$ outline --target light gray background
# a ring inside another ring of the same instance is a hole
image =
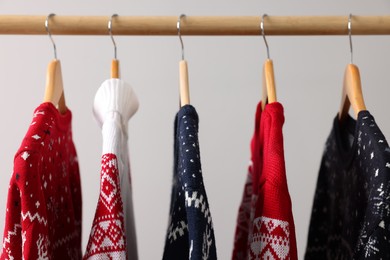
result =
[[[191,99],[200,116],[200,143],[203,171],[214,224],[219,259],[229,259],[231,255],[237,211],[241,199],[249,157],[249,144],[253,129],[256,104],[261,98],[261,67],[267,55],[261,37],[189,37],[183,37],[189,67]],[[136,223],[140,259],[161,259],[167,226],[173,162],[173,120],[178,108],[178,62],[180,58],[180,46],[178,37],[146,36],[126,37],[116,37],[123,78],[133,86],[140,100],[140,109],[129,122],[131,162]],[[303,257],[314,190],[324,143],[339,107],[344,69],[350,58],[347,36],[295,37],[274,36],[268,38],[275,69],[278,99],[284,105],[286,121],[284,128],[285,152],[288,182],[293,205],[299,256]],[[45,15],[52,12],[62,15],[110,15],[115,12],[121,15],[226,15],[260,15],[266,12],[270,15],[346,15],[351,12],[357,15],[384,15],[389,13],[390,3],[386,1],[343,0],[321,1],[306,0],[292,1],[235,1],[231,0],[165,1],[152,0],[132,1],[107,1],[103,0],[63,1],[36,0],[32,1],[4,0],[0,2],[0,14],[30,14]],[[101,83],[109,77],[113,48],[109,37],[73,36],[54,36],[61,59],[67,104],[73,112],[74,141],[78,150],[83,190],[83,251],[86,245],[98,197],[101,148],[101,134],[91,112],[94,95]],[[47,36],[11,36],[0,36],[0,66],[1,84],[0,107],[2,122],[0,129],[1,142],[0,151],[0,230],[3,231],[8,184],[13,165],[13,157],[30,123],[33,111],[41,102],[44,94],[46,66],[53,57],[52,46]],[[353,40],[355,62],[360,68],[366,104],[386,136],[390,139],[389,102],[390,36],[355,36]]]

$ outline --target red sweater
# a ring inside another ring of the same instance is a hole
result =
[[[282,127],[284,122],[283,108],[280,103],[272,103],[267,105],[264,111],[261,110],[261,103],[258,104],[256,115],[255,131],[251,143],[251,162],[238,215],[234,247],[232,259],[297,259],[297,254],[296,243],[291,201],[288,190],[285,168]]]
[[[51,103],[43,103],[35,111],[32,122],[14,159],[14,168],[9,187],[3,243],[3,248],[0,259],[81,259],[81,191],[77,156],[72,139],[71,122],[71,114],[69,110],[62,116]]]

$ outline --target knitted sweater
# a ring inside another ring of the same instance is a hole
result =
[[[175,156],[174,165],[174,171],[169,223],[166,239],[163,259],[168,260],[182,260],[186,259],[195,260],[213,260],[217,259],[214,232],[211,215],[202,176],[198,136],[198,116],[194,106],[187,105],[182,107],[176,116],[175,122],[174,151]]]
[[[36,108],[31,124],[14,159],[14,170],[10,182],[7,205],[3,244],[3,248],[0,259],[81,259],[81,195],[78,162],[75,148],[72,139],[71,120],[72,116],[69,110],[62,116],[51,103],[44,103]]]
[[[105,81],[96,93],[93,110],[95,117],[102,128],[103,144],[102,169],[101,174],[100,195],[87,249],[84,259],[129,259],[134,260],[138,259],[134,215],[133,210],[129,155],[127,143],[128,137],[127,125],[129,120],[138,109],[138,100],[131,86],[119,79],[110,79]]]
[[[285,169],[282,127],[284,122],[283,109],[281,103],[273,103],[266,105],[265,110],[261,110],[261,102],[257,107],[255,126],[255,131],[251,143],[251,162],[244,190],[243,198],[239,210],[232,259],[297,259],[297,254],[295,232],[291,201],[288,190]]]
[[[314,200],[311,218],[305,259],[390,259],[390,148],[385,138],[376,123],[372,115],[367,111],[360,111],[357,117],[357,121],[349,117],[341,124],[336,116],[334,120],[333,128],[327,140],[320,168]]]

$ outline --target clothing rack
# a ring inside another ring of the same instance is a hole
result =
[[[298,35],[302,36],[317,35],[348,35],[348,16],[268,16],[264,18],[265,35]],[[261,34],[260,27],[261,15],[257,16],[187,16],[181,20],[181,35],[200,35],[209,36],[213,35],[226,36],[251,36],[257,36]],[[114,35],[147,35],[151,36],[162,35],[177,35],[177,29],[176,24],[179,16],[119,16],[112,19],[112,31]],[[61,35],[108,35],[107,26],[110,16],[68,16],[56,15],[50,18],[50,30],[52,34]],[[46,16],[18,15],[0,15],[0,34],[33,35],[46,35],[45,24]],[[352,35],[390,35],[390,16],[358,16],[352,15]]]

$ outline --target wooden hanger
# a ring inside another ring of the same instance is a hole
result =
[[[266,46],[267,52],[267,59],[264,64],[263,66],[262,95],[262,109],[263,111],[266,105],[267,104],[272,103],[277,101],[276,93],[276,89],[274,73],[273,61],[270,58],[269,49],[268,44],[265,37],[264,28],[264,17],[268,15],[266,14],[262,15],[262,20],[260,25],[262,33],[263,38]]]
[[[118,14],[113,14],[110,19],[108,23],[108,26],[109,34],[113,43],[114,47],[114,58],[111,63],[111,78],[120,78],[120,72],[119,61],[117,58],[117,47],[115,41],[113,37],[112,30],[112,20],[114,17],[118,17]]]
[[[46,76],[46,84],[43,102],[51,102],[54,106],[58,107],[59,112],[63,114],[67,110],[65,101],[63,84],[62,75],[61,64],[57,57],[56,50],[56,46],[52,38],[48,25],[50,17],[54,16],[56,14],[49,14],[46,19],[45,23],[45,27],[52,42],[53,43],[55,60],[54,58],[48,65]]]
[[[180,84],[180,105],[182,108],[185,104],[186,105],[190,104],[189,83],[188,74],[188,68],[187,63],[185,60],[181,60],[179,63]]]
[[[119,64],[119,60],[115,59],[113,59],[111,63],[111,78],[115,78],[119,79],[120,77],[120,71]]]
[[[188,73],[188,67],[187,62],[184,58],[184,46],[181,35],[181,30],[180,26],[181,22],[181,18],[185,17],[185,15],[183,14],[179,16],[177,23],[177,29],[179,38],[181,43],[182,55],[182,59],[179,63],[179,84],[180,102],[180,106],[182,107],[186,105],[190,104],[189,80]]]
[[[341,104],[339,112],[339,120],[342,121],[347,117],[351,105],[354,112],[355,117],[357,117],[358,113],[363,110],[367,110],[365,105],[362,91],[360,74],[359,70],[357,66],[353,64],[348,64],[345,70],[344,76],[344,80],[342,94]]]
[[[263,76],[262,97],[262,110],[264,110],[266,104],[272,103],[277,101],[276,93],[276,89],[274,75],[273,61],[271,59],[267,59],[264,64],[263,67]]]
[[[351,33],[351,20],[352,14],[349,15],[348,26],[350,43],[351,59],[351,63],[347,65],[344,75],[344,79],[342,92],[342,96],[340,108],[338,116],[340,121],[342,121],[347,117],[350,107],[352,106],[354,113],[355,117],[357,118],[358,113],[363,110],[366,110],[361,84],[360,72],[357,66],[353,64],[353,55]]]
[[[48,64],[46,76],[46,86],[44,96],[44,102],[51,102],[54,106],[58,107],[58,109],[61,114],[65,113],[67,109],[65,101],[63,84],[61,68],[61,64],[59,60],[55,59]]]

